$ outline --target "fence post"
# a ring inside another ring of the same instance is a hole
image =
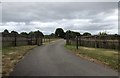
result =
[[[50,42],[50,36],[49,38],[49,44]]]
[[[16,46],[17,37],[16,39],[16,33],[14,33],[14,40],[15,38],[14,44],[15,42],[14,46]]]
[[[41,39],[41,46],[43,43],[43,37],[39,38]]]
[[[66,45],[70,45],[70,38],[69,34],[71,33],[68,32],[66,36]]]
[[[95,48],[97,48],[97,36],[95,36]]]
[[[78,36],[76,36],[76,48],[78,51]]]

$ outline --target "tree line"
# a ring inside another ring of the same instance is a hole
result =
[[[50,35],[45,35],[40,31],[39,30],[32,32],[34,31],[28,32],[30,33],[25,32],[21,32],[20,34],[16,31],[13,31],[9,32],[6,28],[2,33],[3,36],[8,36],[6,35],[11,36],[18,36],[19,34],[19,36],[32,37],[36,37],[34,38],[38,37],[51,38],[62,38],[67,39],[65,38],[69,36],[69,38],[75,38],[77,36],[91,36],[92,34],[88,32],[84,32],[82,35],[81,33],[69,30],[66,31],[66,32],[61,28],[57,28],[54,33],[48,34]],[[105,32],[101,32],[97,35],[109,35]],[[115,35],[117,35],[116,33]]]
[[[21,32],[20,35],[17,31],[13,31],[9,32],[6,28],[2,33],[3,38],[5,36],[18,36],[31,37],[40,37],[38,36],[43,37],[44,35],[44,34],[38,30],[39,31],[33,31],[35,32],[32,31],[28,33],[26,32]]]
[[[81,34],[78,32],[73,31],[69,30],[68,29],[65,33],[64,30],[61,28],[57,28],[55,32],[55,36],[60,38],[64,38],[67,39],[65,38],[69,36],[69,38],[75,38],[77,36],[91,36],[91,33],[87,32],[86,32],[82,34]]]

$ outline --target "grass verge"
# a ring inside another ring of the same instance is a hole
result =
[[[23,46],[11,47],[7,47],[2,49],[2,76],[9,76],[10,72],[12,72],[14,67],[15,66],[18,61],[19,63],[20,58],[21,60],[25,54],[30,50],[36,47],[36,45],[25,45],[27,46]]]
[[[119,55],[118,51],[106,49],[95,48],[91,48],[79,46],[79,48],[80,49],[76,50],[76,46],[72,45],[65,45],[65,47],[73,52],[77,55],[81,56],[81,57],[89,59],[90,61],[97,62],[107,65],[112,68],[119,71],[119,68],[120,64],[117,62],[120,62],[120,59],[118,59],[118,55]]]

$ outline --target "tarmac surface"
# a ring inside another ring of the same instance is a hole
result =
[[[106,67],[102,65],[97,64],[93,62],[91,62],[87,60],[82,59],[71,52],[65,48],[64,49],[65,41],[66,40],[61,39],[49,44],[40,46],[34,49],[27,53],[23,59],[17,64],[14,70],[10,75],[11,76],[116,76],[119,74],[113,70]]]

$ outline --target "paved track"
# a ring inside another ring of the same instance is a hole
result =
[[[14,70],[11,74],[11,76],[117,76],[117,72],[116,72],[111,69],[105,68],[104,66],[94,63],[91,62],[87,60],[82,59],[75,55],[71,52],[68,50],[64,48],[65,41],[61,39],[62,40],[58,40],[55,42],[47,45],[43,45],[39,47],[38,47],[31,51],[27,54],[26,54],[25,58],[20,61],[16,66]]]

